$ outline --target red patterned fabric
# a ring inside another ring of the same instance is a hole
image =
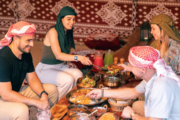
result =
[[[99,33],[97,34],[93,34],[91,35],[84,41],[85,45],[92,49],[102,50],[106,50],[110,49],[115,51],[116,50],[120,48],[120,44],[118,35],[109,33]]]
[[[129,56],[128,58],[130,63],[134,66],[138,67],[147,68],[154,68],[153,65],[159,58],[160,60],[160,52],[157,50],[149,46],[136,46],[138,47],[134,47],[130,49]]]
[[[21,21],[16,23],[12,25],[11,25],[7,33],[4,38],[0,41],[0,49],[4,48],[2,47],[4,46],[8,46],[12,40],[12,37],[16,35],[21,36],[25,36],[34,35],[36,31],[36,28],[34,24],[30,24],[30,23],[23,21]]]

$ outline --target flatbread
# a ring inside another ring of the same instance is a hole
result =
[[[98,119],[101,120],[116,120],[116,118],[114,114],[115,113],[112,113],[108,112],[104,114]]]
[[[66,105],[62,105],[56,104],[56,105],[52,107],[50,111],[51,111],[51,119],[54,120],[58,120],[62,118],[67,112],[68,110],[67,111],[67,106]]]

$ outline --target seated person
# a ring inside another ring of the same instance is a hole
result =
[[[41,61],[37,66],[35,70],[38,76],[42,83],[49,83],[53,84],[58,87],[59,95],[59,99],[60,99],[68,93],[76,84],[77,79],[83,76],[82,72],[78,69],[73,67],[69,68],[70,65],[75,66],[69,63],[64,65],[64,61],[79,61],[83,64],[88,65],[92,65],[91,61],[87,57],[79,55],[70,55],[71,48],[75,48],[73,37],[73,26],[75,22],[75,20],[76,12],[70,7],[66,6],[61,9],[58,16],[57,17],[57,22],[55,26],[51,28],[50,28],[45,37],[43,43],[43,51]]]
[[[131,47],[128,58],[130,65],[131,66],[127,66],[123,64],[120,65],[124,67],[124,71],[130,71],[136,76],[144,80],[138,85],[134,88],[127,88],[109,89],[111,90],[105,89],[98,89],[91,91],[88,95],[89,97],[97,99],[97,98],[104,97],[112,98],[127,99],[134,99],[145,94],[145,104],[142,100],[142,104],[143,102],[145,106],[144,110],[141,103],[141,107],[139,104],[136,104],[140,101],[134,103],[132,108],[128,106],[124,108],[122,115],[125,118],[130,118],[130,117],[134,120],[180,120],[180,101],[179,103],[180,97],[180,80],[178,76],[173,72],[170,66],[166,66],[164,60],[160,58],[160,52],[157,50],[151,47],[147,46],[137,46],[132,48]]]
[[[24,21],[20,21],[12,25],[5,36],[0,42],[0,119],[3,120],[29,120],[29,106],[34,106],[41,110],[44,110],[49,109],[55,104],[58,102],[58,92],[57,87],[51,84],[44,84],[42,85],[35,72],[32,60],[32,57],[30,53],[30,48],[33,47],[33,41],[35,37],[35,33],[36,29],[35,25]],[[29,85],[22,86],[22,84],[25,78],[27,79]]]
[[[165,14],[161,14],[156,16],[150,21],[151,27],[151,34],[154,36],[155,40],[156,41],[153,41],[152,45],[159,50],[161,54],[161,58],[163,58],[166,64],[172,67],[172,69],[176,74],[180,76],[180,34],[176,27],[175,28],[174,22],[172,18]]]

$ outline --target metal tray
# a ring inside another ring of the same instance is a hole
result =
[[[77,91],[78,90],[85,89],[89,89],[93,90],[95,88],[82,88],[74,90],[73,90],[69,92],[66,96],[66,100],[67,99],[69,103],[73,103],[74,102],[70,101],[70,98],[72,93]],[[88,106],[92,106],[100,104],[106,101],[108,99],[103,100],[105,99],[101,99],[97,102],[86,104],[82,104]],[[92,100],[94,101],[93,98]]]

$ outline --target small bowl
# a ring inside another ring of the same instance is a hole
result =
[[[86,120],[96,120],[95,117],[91,115],[91,116],[88,116],[89,114],[86,113],[79,113],[80,112],[76,113],[70,116],[71,120],[84,120],[85,117]],[[87,116],[88,116],[88,117]],[[77,118],[78,117],[78,118]]]
[[[103,107],[95,107],[91,110],[93,111],[97,110],[98,111],[93,114],[96,116],[101,116],[105,113],[107,112],[107,108]]]
[[[85,77],[81,77],[80,79],[79,77],[77,81],[76,85],[77,83],[77,88],[95,88],[96,87],[96,83],[95,81],[95,85],[91,87],[87,86],[81,86],[80,84]]]
[[[121,81],[118,77],[114,77],[110,76],[112,77],[106,77],[104,80],[104,85],[108,86],[109,87],[119,87],[120,85],[120,81]]]
[[[135,100],[127,100],[115,99],[109,98],[108,101],[109,105],[110,103],[111,108],[113,111],[122,112],[123,110],[126,106],[130,106],[134,101]]]
[[[70,116],[74,114],[79,112],[80,113],[89,113],[88,108],[87,106],[81,105],[70,105],[67,107],[68,111],[67,113],[69,117]]]

